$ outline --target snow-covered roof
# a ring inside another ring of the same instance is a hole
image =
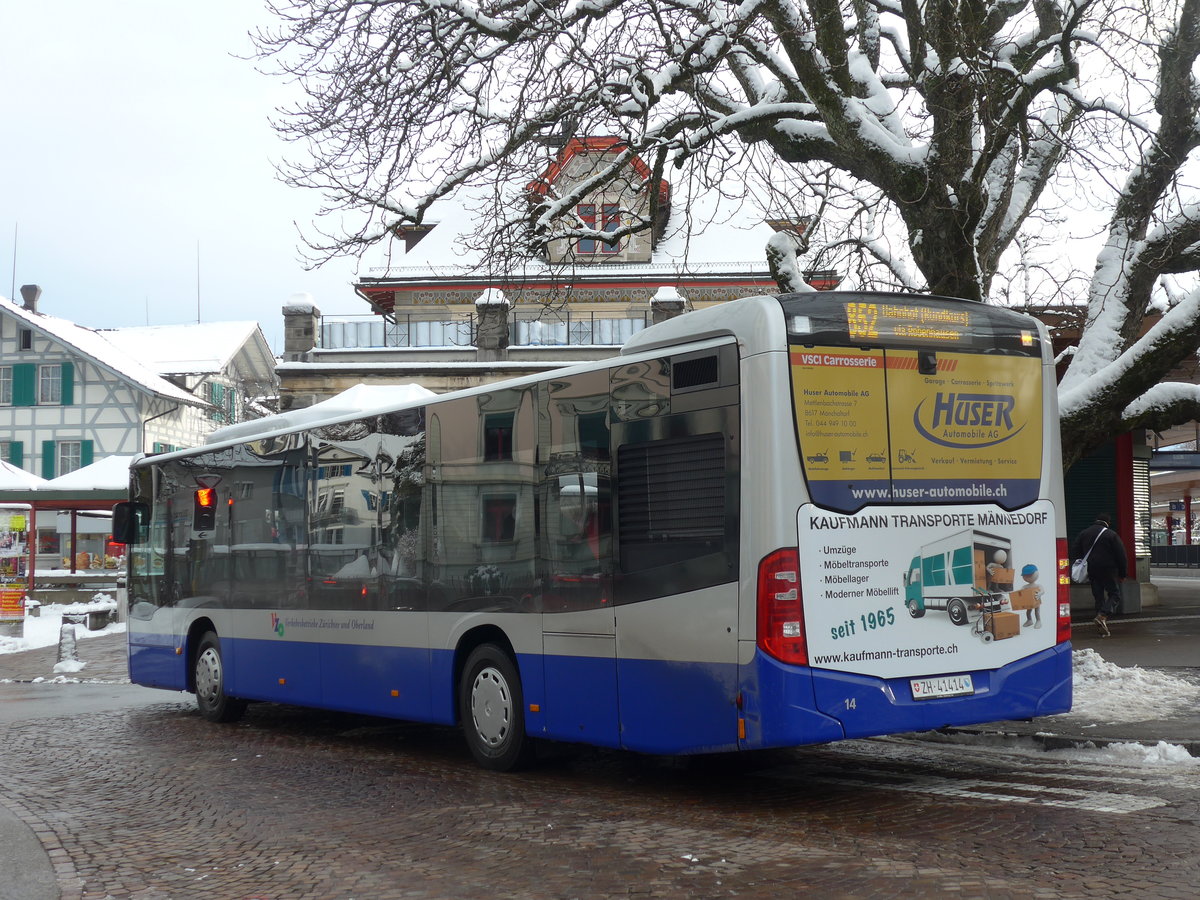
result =
[[[129,485],[129,464],[138,457],[131,455],[113,455],[101,459],[85,467],[42,483],[40,490],[67,490],[74,491],[97,490],[126,490]]]
[[[9,315],[51,339],[72,349],[114,375],[149,393],[192,405],[201,406],[207,405],[205,401],[171,383],[105,338],[102,333],[60,318],[30,311],[6,298],[0,297],[0,313]]]
[[[206,437],[206,444],[216,444],[234,440],[245,441],[352,418],[360,418],[383,413],[400,406],[437,395],[433,392],[417,384],[397,385],[373,385],[359,384],[328,399],[304,408],[291,410],[271,416],[230,425],[215,430]]]
[[[266,359],[256,359],[256,364],[269,370],[274,365],[264,337],[259,348],[255,338],[261,327],[254,321],[221,322],[131,327],[99,331],[101,335],[113,345],[139,360],[159,375],[210,374],[221,372],[248,343]]]
[[[33,490],[47,483],[46,480],[24,470],[4,460],[0,460],[0,490]]]

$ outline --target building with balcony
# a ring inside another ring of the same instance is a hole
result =
[[[551,240],[544,255],[502,265],[472,237],[483,208],[464,196],[438,205],[424,225],[399,229],[385,252],[389,262],[360,276],[354,288],[371,312],[359,317],[324,318],[308,298],[297,298],[285,308],[285,355],[280,367],[280,410],[310,405],[357,384],[416,383],[439,393],[611,355],[634,333],[663,318],[748,295],[777,292],[766,261],[766,243],[781,232],[803,247],[810,221],[772,218],[745,199],[735,202],[715,191],[689,197],[659,178],[640,160],[635,160],[626,177],[575,206],[576,221],[598,232],[614,232],[635,219],[652,223],[648,230],[607,240],[588,237]],[[570,138],[563,140],[544,169],[525,188],[525,199],[564,192],[591,176],[600,164],[623,148],[615,138]],[[837,286],[836,272],[805,273],[812,286],[828,289]]]

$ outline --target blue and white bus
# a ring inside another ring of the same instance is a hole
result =
[[[1063,712],[1071,703],[1070,627],[1055,375],[1047,333],[1037,321],[1009,310],[943,297],[841,292],[747,298],[678,317],[638,333],[614,359],[323,419],[262,421],[256,434],[138,460],[132,470],[132,499],[115,510],[117,533],[128,540],[130,677],[137,684],[195,692],[201,714],[215,722],[235,719],[251,701],[279,702],[460,726],[478,763],[502,771],[527,762],[535,739],[578,742],[656,754],[685,754],[787,746]]]

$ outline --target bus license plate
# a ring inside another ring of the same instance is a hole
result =
[[[971,695],[975,693],[971,674],[958,675],[932,678],[911,679],[910,684],[914,700],[920,700],[958,696]]]

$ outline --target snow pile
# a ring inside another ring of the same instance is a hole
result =
[[[24,620],[24,637],[0,636],[0,653],[13,653],[58,645],[64,611],[85,612],[113,607],[115,603],[110,595],[101,593],[94,596],[92,603],[73,604],[69,607],[58,605],[45,605],[40,608],[40,615],[36,617],[27,616]],[[81,625],[75,625],[76,639],[86,639],[110,634],[126,632],[126,623],[114,623],[94,632]]]
[[[1162,672],[1150,671],[1137,667],[1121,667],[1106,661],[1093,649],[1080,649],[1073,652],[1074,696],[1073,710],[1067,716],[1108,723],[1141,721],[1168,717],[1183,710],[1192,711],[1200,699],[1200,686],[1190,680]]]
[[[1114,743],[1098,749],[1088,749],[1085,754],[1074,757],[1091,762],[1108,759],[1113,765],[1130,767],[1181,766],[1200,767],[1200,758],[1194,757],[1182,746],[1161,741],[1152,746],[1135,743]],[[1064,756],[1082,751],[1054,751]]]

